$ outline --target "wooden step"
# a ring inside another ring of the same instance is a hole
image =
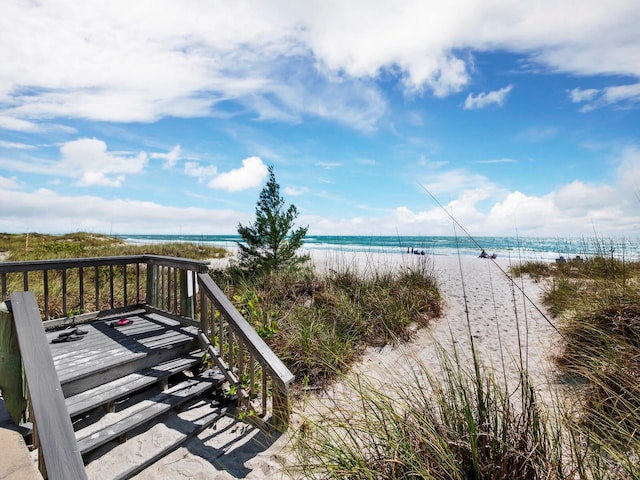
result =
[[[54,363],[65,397],[70,397],[138,371],[181,356],[198,349],[196,337],[197,330],[192,327],[183,327],[174,320],[146,314],[122,316],[130,319],[133,323],[120,327],[109,327],[110,323],[118,319],[112,319],[108,322],[97,321],[78,327],[87,334],[72,337],[73,341],[60,343],[49,343]],[[48,341],[53,342],[62,332],[47,333]]]
[[[75,432],[79,450],[83,455],[100,446],[114,439],[123,437],[128,432],[170,410],[179,406],[191,398],[202,394],[221,384],[225,378],[219,372],[210,370],[196,377],[180,383],[169,389],[115,414],[107,414],[105,421],[115,417],[115,422],[102,427],[98,430],[91,426]]]
[[[102,406],[154,384],[165,380],[172,375],[193,367],[202,361],[203,352],[193,352],[188,355],[160,363],[158,365],[141,370],[69,397],[65,401],[70,416],[74,417],[98,407]]]
[[[125,443],[119,444],[110,443],[102,446],[89,454],[85,457],[87,461],[86,469],[89,479],[104,480],[123,480],[131,478],[179,448],[192,438],[198,435],[220,420],[226,415],[228,407],[224,405],[218,405],[204,399],[197,399],[189,402],[180,412],[172,411],[162,416],[151,428],[139,431],[132,431],[132,438]]]

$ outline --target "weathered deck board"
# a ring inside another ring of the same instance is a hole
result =
[[[86,331],[86,335],[75,336],[76,340],[60,343],[51,343],[62,331],[48,332],[47,337],[57,374],[66,396],[74,395],[81,391],[149,366],[177,355],[177,352],[187,353],[195,348],[196,329],[189,327],[181,327],[177,321],[157,315],[135,314],[115,318],[127,318],[134,320],[132,324],[120,327],[109,327],[111,321],[97,321],[79,326],[80,329]],[[82,379],[90,378],[94,378],[96,382],[88,381],[82,384]],[[145,358],[149,358],[149,362],[145,365]]]
[[[78,440],[78,447],[83,454],[125,433],[178,406],[193,397],[204,393],[223,381],[223,377],[219,375],[214,377],[195,377],[179,384],[159,394],[143,403],[143,406],[135,406],[118,422],[100,430],[84,435],[82,431],[77,432]]]
[[[69,415],[73,417],[92,409],[110,402],[156,383],[165,378],[198,364],[201,360],[202,355],[195,353],[185,357],[168,361],[163,363],[126,376],[75,395],[66,399],[66,403]]]

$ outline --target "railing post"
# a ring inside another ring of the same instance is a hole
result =
[[[272,385],[272,401],[273,423],[275,429],[283,433],[288,428],[291,414],[291,407],[288,393],[281,391],[276,385]]]
[[[157,308],[158,304],[158,271],[159,267],[155,264],[147,264],[147,273],[146,296],[146,303]]]
[[[27,402],[24,395],[24,390],[22,372],[22,364],[16,331],[13,320],[12,315],[9,311],[6,303],[2,302],[0,305],[0,388],[8,410],[11,417],[16,424],[20,424],[23,420],[27,405]]]
[[[192,313],[190,307],[190,303],[188,293],[187,270],[183,269],[179,269],[179,280],[180,302],[180,315],[188,317],[192,317]]]

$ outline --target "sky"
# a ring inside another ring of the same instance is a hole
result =
[[[232,234],[255,219],[256,202],[272,165],[284,201],[297,207],[296,226],[309,226],[308,235],[451,235],[459,232],[452,217],[472,235],[571,236],[640,236],[640,2],[636,0],[355,0],[255,1],[139,0],[133,1],[3,0],[0,9],[0,231],[9,232],[205,235]]]

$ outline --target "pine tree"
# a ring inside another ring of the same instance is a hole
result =
[[[268,272],[287,266],[294,266],[308,260],[310,256],[296,256],[296,252],[302,245],[309,226],[301,227],[293,231],[295,220],[298,214],[296,207],[292,203],[285,211],[285,200],[281,197],[279,185],[276,181],[272,166],[269,166],[269,179],[261,192],[256,207],[256,218],[254,223],[248,226],[238,225],[238,233],[242,238],[244,242],[238,242],[240,263],[241,267],[256,272]]]

